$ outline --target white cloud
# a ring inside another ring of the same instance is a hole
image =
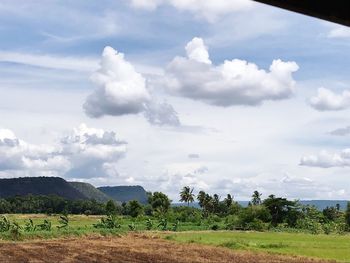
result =
[[[315,96],[310,99],[310,105],[315,109],[321,111],[337,111],[346,109],[350,107],[350,91],[348,90],[344,90],[341,94],[337,94],[330,90],[325,88],[319,88],[316,96]]]
[[[105,115],[116,116],[143,113],[146,119],[153,125],[160,125],[179,126],[180,122],[177,113],[171,105],[165,102],[159,104],[148,90],[146,78],[135,70],[134,66],[124,58],[124,54],[118,52],[112,48],[107,46],[103,52],[99,70],[94,73],[91,78],[93,82],[97,87],[93,93],[87,97],[83,107],[87,115],[94,118],[98,118]]]
[[[62,151],[62,155],[69,157],[72,168],[65,173],[65,176],[76,178],[84,178],[103,177],[116,175],[116,172],[111,173],[109,172],[126,153],[126,143],[117,139],[115,132],[108,132],[101,129],[88,128],[84,123],[71,132],[68,136],[63,137],[61,141]]]
[[[84,105],[84,109],[87,115],[97,118],[106,115],[118,116],[128,114],[136,114],[144,111],[145,104],[151,100],[151,97],[146,87],[146,80],[141,74],[136,71],[132,64],[125,60],[123,53],[119,53],[109,46],[105,47],[103,52],[99,70],[94,73],[91,78],[94,84],[96,84],[97,88],[92,94],[88,96]]]
[[[48,145],[35,145],[29,144],[17,138],[12,131],[5,129],[0,129],[0,171],[13,171],[20,170],[27,174],[40,174],[41,172],[50,171],[54,174],[55,173],[63,171],[68,168],[70,164],[64,156],[59,155],[56,148]]]
[[[215,21],[218,17],[224,15],[240,11],[245,11],[250,9],[253,5],[252,1],[246,0],[237,0],[233,1],[221,0],[205,0],[207,1],[199,0],[131,0],[132,6],[136,8],[141,8],[149,10],[153,10],[162,5],[170,5],[177,9],[181,11],[185,11],[193,13],[195,16],[200,17],[206,19],[211,22]]]
[[[212,65],[209,57],[207,48],[204,44],[202,39],[195,38],[186,45],[187,57],[175,57],[172,62],[168,65],[164,79],[163,84],[171,94],[179,95],[211,104],[225,107],[235,105],[258,105],[268,100],[279,100],[288,98],[293,95],[295,88],[295,82],[291,74],[299,69],[298,65],[294,62],[284,62],[280,60],[274,60],[270,68],[270,72],[261,69],[255,64],[239,59],[227,60],[222,64],[217,66]]]
[[[126,154],[126,142],[118,140],[114,132],[109,132],[99,129],[90,128],[82,123],[79,127],[74,129],[69,135],[62,137],[59,143],[54,145],[36,145],[27,143],[17,138],[11,130],[0,129],[0,171],[4,171],[10,174],[14,174],[24,176],[36,176],[41,175],[62,176],[68,178],[92,178],[117,176],[116,168],[117,162]]]
[[[350,38],[350,29],[348,27],[342,26],[337,26],[329,31],[328,36],[330,38]]]
[[[190,60],[194,60],[203,63],[208,64],[212,64],[211,60],[209,58],[208,48],[204,45],[204,43],[203,39],[195,37],[187,44],[185,48],[187,55]]]
[[[307,166],[324,168],[339,167],[345,167],[350,166],[350,149],[345,149],[339,153],[330,153],[326,151],[322,151],[318,154],[316,155],[312,155],[304,156],[301,158],[300,165]]]

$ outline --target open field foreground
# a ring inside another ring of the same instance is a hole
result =
[[[311,259],[276,255],[258,252],[234,251],[230,249],[191,243],[184,244],[163,239],[158,236],[139,234],[129,234],[118,237],[107,237],[95,236],[76,238],[71,238],[40,241],[10,242],[4,242],[0,243],[0,262],[164,262],[168,263],[175,262],[230,262],[234,263],[285,262],[295,263],[308,262],[333,262]]]

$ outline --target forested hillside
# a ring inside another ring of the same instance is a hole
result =
[[[3,198],[16,196],[37,195],[56,195],[71,200],[86,199],[86,197],[80,192],[63,179],[58,177],[24,177],[22,178],[0,179],[0,197]]]
[[[143,187],[141,186],[117,186],[109,187],[111,186],[107,186],[103,187],[99,187],[98,189],[107,195],[111,197],[116,201],[125,202],[127,202],[131,200],[136,200],[143,204],[147,203],[148,198],[147,197],[147,193]]]
[[[101,191],[96,188],[92,185],[88,183],[80,182],[69,182],[71,186],[72,186],[81,193],[87,198],[89,199],[93,199],[99,202],[103,202],[102,203],[109,201],[108,200],[112,198],[108,196]]]

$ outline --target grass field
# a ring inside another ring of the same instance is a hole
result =
[[[145,232],[146,226],[145,222],[146,218],[136,220],[125,217],[119,217],[119,222],[122,228],[113,230],[105,229],[97,229],[92,226],[98,222],[101,216],[69,215],[69,229],[57,229],[59,215],[48,216],[39,214],[29,215],[7,215],[10,221],[14,221],[23,227],[30,217],[36,224],[40,224],[46,219],[50,220],[52,224],[52,231],[43,231],[25,232],[22,228],[21,233],[20,240],[43,239],[48,239],[57,238],[65,236],[88,236],[92,234],[104,235],[115,235],[127,233],[129,230],[129,224],[133,223],[136,227],[137,232],[144,233],[148,235],[156,235],[171,241],[176,241],[182,243],[203,244],[228,248],[234,251],[247,251],[264,252],[288,255],[294,255],[319,258],[324,259],[331,259],[343,262],[350,262],[350,235],[315,235],[300,233],[270,232],[251,232],[229,231],[207,231],[209,225],[204,224],[199,225],[188,223],[182,224],[178,227],[179,232],[161,232],[157,226],[157,220],[154,220],[154,226],[151,232]],[[5,241],[12,239],[9,232],[0,233],[0,239]],[[169,229],[171,229],[171,223],[169,223]]]
[[[332,259],[343,262],[350,262],[350,235],[316,235],[297,233],[256,232],[220,231],[215,232],[211,231],[194,232],[193,231],[168,234],[164,234],[166,239],[182,242],[204,244],[230,248],[234,250],[244,250],[261,251],[280,254],[295,255],[327,259]]]

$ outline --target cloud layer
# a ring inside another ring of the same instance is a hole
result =
[[[339,167],[345,167],[350,166],[350,149],[345,149],[339,153],[330,153],[326,151],[321,151],[319,154],[315,155],[311,155],[302,157],[300,164],[300,165],[307,166],[324,168]]]
[[[132,7],[139,8],[150,10],[154,10],[161,5],[170,5],[177,9],[181,11],[187,11],[193,13],[195,16],[204,18],[210,21],[215,21],[219,16],[239,11],[243,11],[248,10],[252,7],[252,2],[247,0],[237,0],[233,1],[219,0],[208,0],[204,1],[200,0],[131,0]]]
[[[213,65],[209,57],[208,50],[201,38],[194,38],[186,47],[187,57],[175,57],[172,62],[168,65],[164,79],[164,85],[171,94],[177,95],[197,100],[203,101],[209,104],[226,107],[236,105],[257,105],[269,100],[280,100],[288,98],[293,95],[295,88],[295,82],[291,74],[299,69],[298,65],[294,62],[285,62],[278,60],[273,61],[269,72],[259,69],[257,65],[246,61],[237,59],[231,60],[225,60],[223,64],[217,66]]]
[[[319,111],[337,111],[346,109],[350,107],[350,91],[346,90],[341,93],[342,94],[337,94],[330,90],[325,88],[319,88],[317,92],[317,95],[311,98],[310,101],[310,105],[315,109]]]

